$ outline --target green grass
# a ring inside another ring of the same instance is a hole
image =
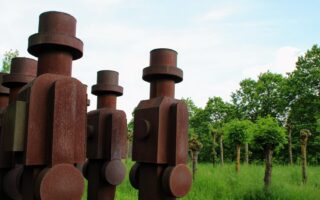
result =
[[[320,167],[308,167],[308,183],[304,186],[301,181],[301,170],[300,166],[283,166],[277,165],[273,167],[272,178],[272,184],[268,192],[264,191],[263,186],[264,166],[260,165],[242,165],[239,174],[235,174],[235,168],[234,164],[227,164],[223,166],[216,166],[214,167],[210,164],[199,164],[196,179],[193,184],[191,192],[181,200],[266,200],[315,200],[320,199]],[[137,200],[137,191],[132,188],[128,180],[128,176],[126,179],[117,189],[116,200]],[[128,169],[129,170],[132,163],[128,163]]]

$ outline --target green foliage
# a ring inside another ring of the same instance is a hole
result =
[[[136,109],[135,107],[132,113],[131,112],[132,118],[128,124],[127,127],[129,134],[130,132],[132,136],[133,135],[134,127],[134,114]]]
[[[189,117],[189,119],[192,119],[197,111],[198,109],[198,108],[194,103],[191,98],[185,98],[187,99],[182,98],[182,102],[183,100],[186,104],[188,109]]]
[[[215,128],[217,129],[221,128],[223,123],[225,123],[229,121],[235,117],[235,110],[232,104],[223,101],[221,97],[212,97],[214,98],[209,98],[209,99],[204,110],[210,118],[210,125]]]
[[[19,54],[18,50],[12,51],[14,50],[9,50],[11,51],[8,51],[4,53],[4,57],[2,61],[2,68],[1,72],[9,73],[10,71],[11,63],[11,61],[15,56],[16,58]]]
[[[236,119],[229,122],[224,125],[223,130],[225,132],[226,138],[227,141],[232,144],[239,145],[247,143],[249,143],[251,138],[251,130],[252,122],[251,122],[248,120],[240,120]]]
[[[259,74],[258,80],[256,81],[252,79],[246,79],[240,82],[240,89],[232,94],[232,100],[239,113],[238,115],[242,118],[247,119],[254,121],[259,117],[265,117],[269,115],[273,116],[279,120],[283,120],[285,110],[287,105],[285,100],[282,96],[285,94],[283,90],[285,83],[285,78],[281,74],[277,74],[269,72]]]
[[[291,73],[289,77],[290,81],[290,84],[295,86],[291,88],[291,92],[295,95],[295,98],[300,96],[313,95],[319,96],[320,94],[320,86],[319,82],[320,78],[320,48],[316,45],[314,45],[311,49],[306,52],[304,56],[299,57],[297,62],[296,65],[296,70],[295,70]]]
[[[261,146],[261,148],[265,149],[269,149],[274,150],[272,149],[281,148],[285,143],[286,145],[287,141],[286,132],[284,128],[280,126],[275,118],[269,116],[264,118],[259,118],[253,128],[254,136],[253,134],[253,139],[255,143]]]
[[[248,78],[250,79],[245,79],[240,82],[240,89],[231,95],[233,104],[235,105],[237,112],[238,117],[244,119],[249,119],[254,120],[257,118],[257,114],[258,102],[256,99],[258,98],[255,89],[257,82],[252,79]]]
[[[134,125],[134,123],[133,118],[128,124],[128,132],[133,133]]]
[[[232,104],[225,102],[219,97],[212,97],[214,98],[209,98],[205,108],[200,108],[196,106],[190,98],[184,99],[188,107],[189,115],[189,130],[193,129],[192,130],[198,135],[199,139],[203,145],[203,147],[200,153],[199,158],[200,161],[208,161],[212,159],[212,150],[211,127],[218,130],[222,129],[223,123],[230,121],[234,115],[234,109]],[[223,132],[219,130],[219,134],[223,134]]]

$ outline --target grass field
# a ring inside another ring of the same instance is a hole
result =
[[[268,193],[264,192],[263,187],[264,166],[260,165],[242,165],[238,175],[235,173],[234,164],[227,164],[223,166],[218,166],[214,167],[210,164],[199,164],[196,180],[193,184],[192,191],[182,200],[266,200],[320,200],[320,167],[308,167],[308,182],[306,185],[302,185],[301,180],[301,170],[300,166],[283,166],[277,165],[273,167],[273,171],[272,184]],[[117,188],[116,200],[137,200],[137,191],[131,187],[127,177],[124,183],[123,183]],[[127,165],[129,170],[131,163]]]

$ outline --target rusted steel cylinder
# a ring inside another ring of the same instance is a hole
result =
[[[96,95],[98,96],[97,101],[97,108],[104,108],[102,107],[116,109],[117,97],[117,96],[121,96],[123,93],[123,89],[119,84],[119,76],[118,72],[109,70],[102,70],[97,73],[97,84],[93,86],[92,87],[92,94]]]
[[[8,74],[6,73],[0,73],[0,109],[2,109],[8,106],[9,100],[9,88],[5,87],[2,85],[3,81],[3,77]]]
[[[75,60],[81,58],[83,53],[83,45],[82,41],[76,38],[76,19],[72,16],[66,13],[51,11],[40,14],[39,33],[33,35],[29,37],[29,45],[28,49],[29,53],[33,55],[38,57],[38,70],[37,75],[48,73],[59,74],[69,76],[71,76],[72,68],[72,60]]]
[[[37,69],[37,61],[33,59],[22,57],[17,57],[12,59],[11,66],[10,74],[4,76],[3,78],[3,82],[2,84],[6,87],[10,88],[10,96],[9,101],[12,102],[16,100],[19,90],[25,85],[30,82],[36,77]]]
[[[177,52],[171,49],[159,48],[161,49],[155,49],[150,52],[150,66],[143,70],[143,79],[148,82],[150,82],[150,99],[156,97],[163,96],[174,97],[175,92],[175,88],[174,84],[182,81],[183,77],[183,73],[181,69],[177,68]]]

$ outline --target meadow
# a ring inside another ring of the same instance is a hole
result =
[[[197,175],[191,191],[187,196],[180,199],[185,200],[266,200],[316,200],[320,199],[320,167],[310,166],[308,168],[308,181],[306,185],[303,185],[301,179],[301,167],[297,165],[290,166],[280,165],[274,165],[272,175],[272,184],[268,192],[266,192],[263,187],[264,165],[242,165],[239,174],[236,174],[235,169],[235,165],[232,163],[222,166],[218,165],[214,167],[210,164],[201,163],[198,167]],[[116,200],[137,200],[137,191],[132,188],[130,184],[127,175],[126,179],[117,189]],[[132,163],[128,163],[128,171]],[[82,199],[86,200],[86,193]]]

